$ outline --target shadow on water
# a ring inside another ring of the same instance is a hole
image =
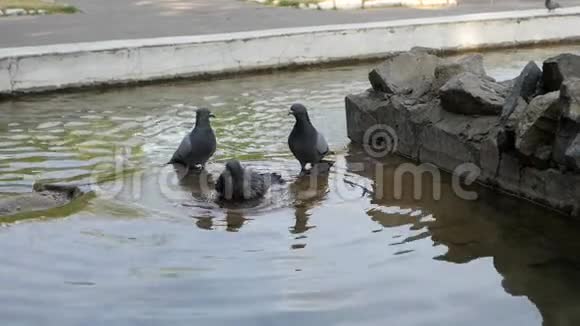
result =
[[[429,237],[435,246],[446,246],[447,252],[432,259],[458,264],[466,264],[481,258],[490,257],[497,272],[503,277],[502,286],[507,293],[514,296],[525,296],[537,306],[543,318],[545,326],[580,325],[580,312],[577,308],[580,303],[580,242],[578,238],[580,223],[519,199],[498,195],[489,189],[476,186],[471,188],[478,192],[478,200],[471,201],[458,198],[451,186],[451,177],[444,173],[441,179],[441,198],[434,200],[434,187],[438,187],[427,174],[420,179],[422,190],[420,200],[416,200],[413,193],[415,180],[408,175],[400,184],[403,189],[401,198],[393,198],[392,194],[398,192],[394,183],[396,168],[408,161],[392,156],[380,162],[365,157],[358,148],[352,147],[345,160],[356,167],[352,172],[373,180],[372,190],[369,195],[373,207],[366,212],[372,220],[386,228],[408,225],[415,229],[426,231],[404,239],[400,242],[412,242]],[[377,162],[383,165],[377,169]]]

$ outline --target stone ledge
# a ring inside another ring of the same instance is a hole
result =
[[[355,24],[317,26],[221,34],[96,42],[0,49],[0,94],[12,94],[101,85],[109,85],[178,78],[194,78],[214,75],[273,69],[294,66],[385,57],[390,52],[407,51],[416,46],[435,48],[442,51],[460,51],[486,48],[511,47],[526,44],[536,44],[580,40],[580,7],[571,7],[550,14],[545,10],[534,10],[511,12],[488,13]]]

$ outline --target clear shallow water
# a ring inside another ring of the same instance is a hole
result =
[[[415,201],[411,179],[395,185],[393,172],[406,161],[393,157],[381,162],[380,169],[356,147],[349,147],[345,132],[344,95],[366,89],[367,65],[199,82],[183,82],[134,88],[40,96],[0,103],[0,194],[27,192],[34,181],[101,182],[93,198],[25,220],[4,220],[0,232],[0,316],[7,325],[140,325],[144,324],[231,325],[385,325],[576,325],[580,322],[579,225],[543,209],[480,188],[478,201],[463,201],[453,194],[449,176],[434,185],[441,188],[441,199],[435,200],[429,180],[425,180],[421,199]],[[274,189],[265,202],[253,208],[222,208],[192,180],[179,183],[172,168],[163,166],[183,136],[193,125],[194,109],[199,106],[209,106],[217,116],[214,122],[220,148],[207,170],[215,176],[228,158],[238,157],[257,170],[281,172],[288,184]],[[328,176],[317,179],[315,188],[310,186],[311,179],[297,177],[299,167],[287,151],[286,138],[293,124],[286,113],[290,104],[299,100],[311,108],[312,121],[326,135],[338,161]],[[577,47],[486,54],[488,73],[501,80],[515,76],[530,58],[540,60],[558,52],[580,52]]]

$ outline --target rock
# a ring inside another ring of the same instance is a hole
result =
[[[383,110],[387,110],[387,106],[389,105],[389,101],[385,98],[383,94],[370,90],[363,93],[350,95],[345,98],[345,102],[347,121],[347,135],[352,142],[359,144],[363,144],[364,135],[370,127],[380,124],[378,120],[378,111]]]
[[[559,100],[559,92],[553,92],[534,98],[529,104],[517,126],[516,133],[516,150],[525,157],[531,158],[541,146],[549,146],[553,143],[559,120],[561,109],[558,104]]]
[[[502,132],[501,128],[494,128],[482,141],[479,150],[479,163],[478,165],[481,169],[481,179],[489,184],[494,184],[496,183],[495,179],[498,173],[501,157],[500,135]]]
[[[505,134],[504,133],[505,138],[501,145],[504,151],[515,149],[515,131],[517,128],[519,122],[522,118],[529,104],[520,96],[517,100],[516,105],[512,112],[506,118],[502,116],[501,120],[504,128]]]
[[[561,54],[557,56],[547,59],[543,64],[543,87],[545,92],[550,92],[559,90],[564,80],[576,77],[576,78],[580,78],[580,56],[572,54]]]
[[[374,90],[391,94],[404,94],[414,98],[419,98],[430,90],[434,77],[434,71],[440,60],[437,56],[431,55],[420,51],[418,52],[409,52],[393,55],[369,73],[369,80]]]
[[[539,83],[541,82],[542,72],[535,62],[530,61],[524,68],[518,77],[514,80],[514,84],[507,98],[503,107],[501,116],[503,120],[507,120],[514,111],[519,104],[519,102],[522,98],[526,103],[530,102],[533,96],[537,91]]]
[[[479,54],[475,54],[457,58],[459,59],[445,61],[436,67],[434,74],[435,74],[435,80],[433,83],[433,88],[436,92],[438,90],[453,77],[465,72],[470,72],[479,76],[487,76],[483,64],[483,57]]]
[[[26,10],[17,8],[19,9],[5,9],[4,11],[7,16],[15,16],[26,15]]]
[[[514,153],[502,153],[500,163],[496,180],[498,185],[503,189],[511,193],[516,194],[520,194],[520,184],[521,168],[519,160]]]
[[[568,147],[565,152],[565,157],[567,165],[577,171],[580,171],[580,135],[579,133],[573,141],[572,141]]]
[[[389,129],[398,141],[396,153],[413,159],[421,163],[432,163],[444,170],[453,171],[466,163],[473,164],[480,168],[478,181],[539,203],[548,205],[572,216],[580,215],[580,79],[564,79],[561,90],[534,97],[542,92],[539,68],[533,63],[528,63],[518,78],[500,83],[492,80],[482,71],[461,71],[466,68],[458,64],[439,63],[435,69],[430,85],[435,86],[436,76],[443,78],[452,76],[435,95],[432,91],[420,92],[428,82],[428,74],[420,74],[415,82],[405,80],[400,76],[409,77],[411,73],[399,73],[395,64],[418,56],[430,56],[428,50],[416,49],[412,52],[391,57],[381,69],[376,69],[369,79],[374,82],[374,90],[355,95],[349,95],[346,100],[347,122],[349,138],[361,144],[369,143],[368,131],[379,127]],[[509,94],[511,103],[505,102]]]
[[[0,199],[0,216],[7,216],[42,211],[63,206],[69,203],[80,196],[85,193],[77,186],[61,185],[53,185],[47,184],[45,185],[35,184],[32,193],[10,196],[6,198]]]
[[[574,78],[566,81],[562,84],[560,93],[561,117],[557,130],[554,145],[553,160],[558,163],[562,167],[575,170],[579,169],[577,162],[578,153],[575,145],[570,148],[577,138],[580,132],[580,79]]]
[[[439,91],[439,93],[443,107],[446,111],[466,115],[499,115],[505,102],[507,89],[500,84],[469,72],[465,72],[454,77],[445,84]]]

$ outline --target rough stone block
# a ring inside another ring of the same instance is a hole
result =
[[[559,55],[545,60],[543,64],[543,87],[545,92],[550,92],[559,90],[562,84],[567,79],[574,78],[580,78],[580,56],[572,54],[561,54]]]
[[[385,110],[389,103],[389,101],[381,94],[372,91],[368,91],[363,93],[347,96],[345,100],[347,121],[347,134],[350,140],[361,145],[363,143],[365,132],[374,126],[379,124],[377,117],[377,111],[381,110]]]
[[[507,120],[520,104],[520,99],[523,99],[527,103],[529,103],[534,95],[537,91],[542,77],[542,72],[535,62],[530,61],[524,68],[520,74],[515,80],[515,82],[506,100],[502,110],[502,119]]]
[[[419,158],[421,162],[432,163],[447,171],[453,171],[460,165],[464,163],[479,163],[474,153],[475,149],[472,144],[463,141],[461,135],[469,126],[469,118],[455,115],[455,118],[445,119],[433,125],[428,125],[424,127],[419,139]]]
[[[537,97],[532,100],[523,114],[517,126],[516,133],[516,148],[524,157],[532,157],[539,147],[550,145],[553,143],[561,112],[561,108],[558,104],[559,98],[559,92],[552,92],[547,94]]]
[[[404,94],[416,98],[420,97],[429,91],[433,82],[435,69],[440,60],[437,56],[432,55],[420,52],[407,52],[401,54],[393,55],[378,66],[369,73],[369,80],[374,90],[391,94]]]
[[[499,115],[505,102],[505,98],[507,94],[507,89],[503,86],[484,77],[467,72],[468,73],[462,73],[454,77],[445,84],[439,91],[442,105],[445,110],[450,112],[467,115]]]
[[[453,77],[465,72],[470,72],[479,76],[486,76],[486,74],[483,63],[483,57],[479,54],[475,54],[466,56],[453,60],[442,61],[442,63],[436,67],[434,74],[436,75],[433,83],[433,90],[437,91]]]
[[[560,93],[561,117],[556,133],[554,145],[553,158],[559,165],[569,169],[578,170],[578,167],[576,158],[580,155],[576,144],[573,144],[577,138],[580,132],[580,79],[574,78],[563,82]]]
[[[520,184],[521,168],[519,160],[515,154],[516,153],[502,153],[497,178],[497,184],[502,188],[516,195],[520,195]]]

